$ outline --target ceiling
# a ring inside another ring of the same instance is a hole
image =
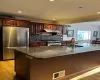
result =
[[[73,21],[79,22],[87,20],[85,21],[91,21],[92,18],[92,21],[99,20],[100,20],[100,14],[97,14],[97,12],[100,12],[100,0],[56,0],[53,2],[51,2],[47,0],[0,0],[0,12],[11,13],[11,14],[23,15],[28,16],[33,18],[42,19],[49,20],[56,19],[57,21],[64,20],[66,22],[75,22]],[[18,11],[18,10],[22,11],[22,14],[19,14]],[[79,8],[79,7],[83,7],[84,8]]]

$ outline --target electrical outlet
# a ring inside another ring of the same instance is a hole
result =
[[[65,76],[65,70],[61,71],[53,73],[53,80],[56,79],[60,78]]]

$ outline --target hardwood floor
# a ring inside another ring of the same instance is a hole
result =
[[[0,61],[0,80],[18,80],[15,78],[14,65],[14,60],[10,60],[12,61]],[[97,73],[90,76],[79,79],[75,79],[78,80],[100,80],[100,72]],[[72,80],[70,79],[65,79],[68,80]],[[74,78],[73,80],[75,80]],[[77,76],[78,76],[78,75],[77,74]]]
[[[0,61],[0,80],[17,80],[15,78],[14,65],[14,60],[10,60],[12,61]]]

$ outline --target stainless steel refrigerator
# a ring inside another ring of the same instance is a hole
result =
[[[2,27],[1,30],[2,28],[1,32],[2,30],[2,38],[3,40],[2,41],[3,45],[2,43],[3,50],[2,55],[3,53],[2,57],[3,55],[2,59],[5,60],[14,59],[14,52],[13,48],[18,47],[29,47],[29,28],[17,27]]]

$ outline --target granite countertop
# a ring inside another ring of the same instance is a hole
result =
[[[72,49],[71,47],[63,46],[50,46],[36,47],[31,48],[27,47],[28,48],[22,47],[23,48],[19,47],[13,48],[16,50],[21,52],[34,58],[48,58],[62,56],[74,54],[84,53],[85,52],[96,51],[100,50],[100,45],[90,44],[80,44],[84,46],[85,47],[77,47]]]

